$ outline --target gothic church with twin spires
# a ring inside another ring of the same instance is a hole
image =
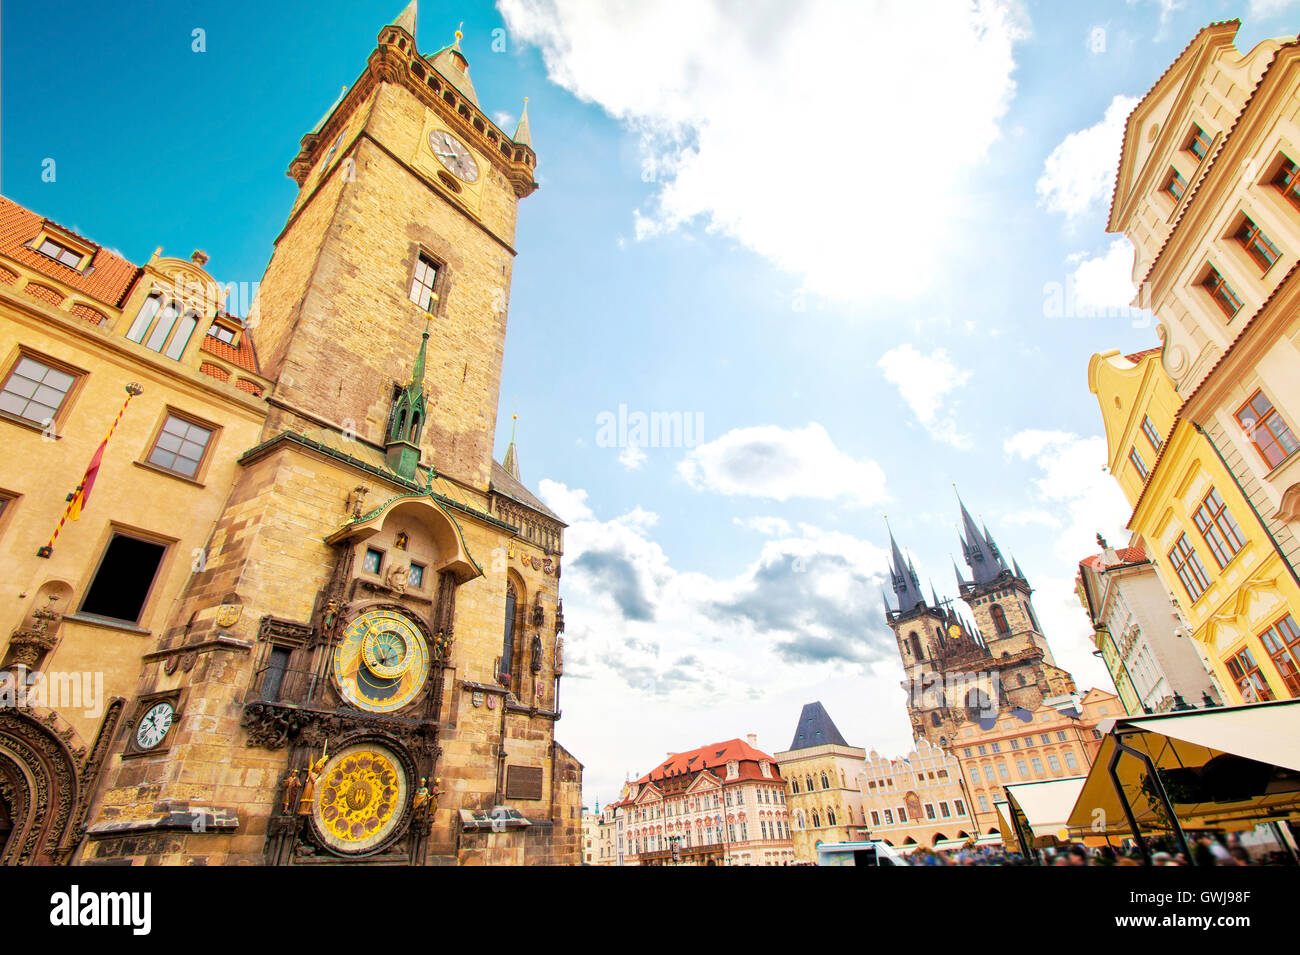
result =
[[[988,720],[1009,709],[1033,710],[1046,699],[1076,692],[1072,676],[1057,665],[1033,609],[1030,585],[1016,560],[1006,561],[986,527],[978,526],[962,502],[962,553],[969,572],[968,578],[954,564],[958,593],[970,613],[962,613],[950,599],[940,599],[932,586],[927,600],[912,561],[905,559],[891,531],[890,583],[893,597],[883,594],[886,620],[894,633],[905,674],[903,684],[914,738],[945,748],[952,744],[963,724]]]

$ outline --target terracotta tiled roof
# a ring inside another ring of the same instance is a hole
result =
[[[235,346],[222,341],[210,335],[205,335],[201,345],[201,349],[255,374],[261,374],[254,348],[251,334],[246,328],[239,337],[239,345]]]
[[[1127,547],[1118,549],[1116,552],[1122,564],[1131,565],[1147,562],[1148,557],[1143,547]],[[1102,554],[1094,554],[1079,562],[1097,571],[1102,570],[1101,563]]]
[[[83,274],[23,245],[37,237],[48,220],[0,195],[0,254],[8,257],[62,282],[97,301],[112,306],[119,306],[140,271],[138,267],[117,254],[98,246],[87,274]],[[72,231],[53,222],[49,224],[92,245],[96,244]]]
[[[733,740],[703,746],[691,751],[672,755],[652,771],[636,781],[641,783],[657,781],[673,776],[690,774],[706,769],[725,768],[727,762],[734,760],[741,763],[741,778],[759,778],[782,781],[776,762],[771,756],[756,749],[740,739]],[[763,777],[758,768],[758,762],[769,761],[772,777]],[[745,763],[752,764],[748,773]]]
[[[1163,346],[1157,346],[1122,356],[1127,360],[1136,364],[1142,359],[1153,354],[1161,353]]]

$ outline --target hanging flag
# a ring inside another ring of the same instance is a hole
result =
[[[48,544],[38,549],[38,556],[46,558],[51,556],[54,544],[64,524],[69,517],[76,522],[87,504],[103,459],[105,449],[132,398],[142,393],[142,389],[137,383],[130,383],[125,388],[127,396],[108,432],[97,449],[78,487],[68,499],[68,506],[55,529]]]

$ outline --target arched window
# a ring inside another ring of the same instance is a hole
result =
[[[802,810],[798,810],[796,814],[797,822],[797,827],[801,830],[805,828],[805,818],[804,814]]]
[[[932,726],[937,727],[941,725],[941,718],[939,713],[936,711],[931,713],[931,718]]]
[[[812,822],[813,828],[821,828],[821,821],[820,816],[818,811],[814,809],[812,812]]]
[[[836,818],[835,813],[833,807],[827,809],[827,817],[829,826],[836,826]]]
[[[515,642],[514,635],[518,597],[514,583],[510,582],[507,586],[503,640],[501,658],[498,675],[498,680],[504,684],[509,685],[511,678]]]
[[[806,792],[812,792],[814,789],[814,784],[811,775],[806,775],[805,779],[806,787]]]
[[[821,774],[821,788],[824,790],[829,789],[829,783],[828,776],[824,770]]]
[[[411,422],[411,431],[409,439],[412,443],[418,444],[420,440],[420,436],[422,424],[422,416],[417,412],[413,414]]]
[[[923,656],[922,646],[916,631],[909,632],[909,641],[912,653],[916,659],[921,659]]]
[[[999,604],[992,604],[990,608],[990,613],[996,632],[1000,635],[1007,635],[1011,632],[1004,612]]]
[[[793,794],[797,794],[800,793],[800,785],[797,777],[792,777],[791,781]]]

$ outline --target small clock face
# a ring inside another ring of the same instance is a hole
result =
[[[340,692],[346,700],[363,709],[379,713],[392,712],[410,703],[421,690],[428,676],[429,652],[424,636],[416,625],[402,613],[390,610],[374,610],[361,615],[348,626],[334,656],[334,673]]]
[[[149,708],[142,718],[136,732],[136,742],[139,748],[147,750],[155,747],[165,738],[172,724],[174,716],[174,710],[172,704],[167,702],[160,702]]]
[[[467,183],[473,183],[477,181],[479,174],[477,163],[468,149],[450,133],[442,130],[436,130],[429,135],[429,144],[435,155],[450,172]]]

